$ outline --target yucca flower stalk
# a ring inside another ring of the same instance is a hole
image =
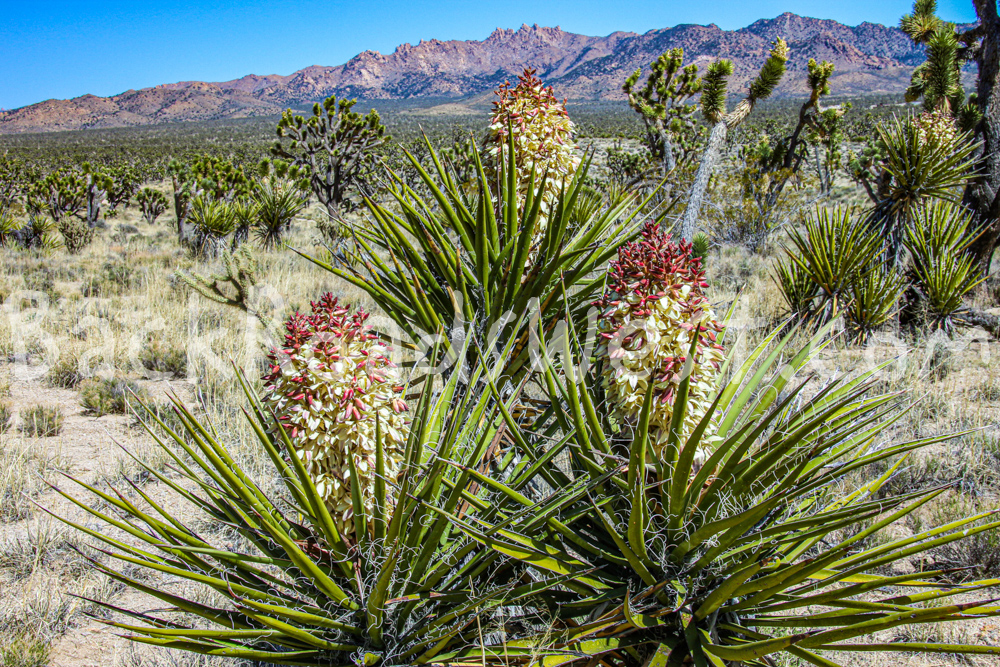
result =
[[[653,449],[659,455],[670,434],[674,403],[681,380],[687,374],[691,378],[686,415],[680,426],[683,437],[692,433],[710,406],[710,399],[724,355],[716,337],[722,329],[704,292],[707,285],[700,258],[692,256],[692,246],[688,241],[671,242],[669,235],[659,224],[647,222],[639,239],[620,247],[618,259],[609,266],[607,291],[595,305],[602,309],[598,320],[601,342],[596,353],[601,362],[604,387],[616,417],[632,425],[637,424],[648,387],[652,386],[652,408],[648,416]]]
[[[383,459],[381,463],[386,481],[394,483],[400,472],[408,429],[406,418],[407,406],[402,396],[404,388],[397,368],[390,359],[390,349],[366,325],[369,314],[360,309],[353,311],[328,292],[311,305],[311,315],[296,313],[287,321],[284,346],[269,353],[270,370],[264,377],[263,402],[276,416],[273,428],[286,430],[294,453],[301,461],[327,506],[340,534],[351,541],[355,540],[352,494],[359,494],[366,512],[371,513],[375,501],[377,428],[381,429]]]
[[[542,211],[531,232],[537,244],[547,223],[548,214],[555,208],[560,191],[573,176],[581,164],[581,156],[573,138],[574,126],[565,107],[565,101],[557,100],[551,86],[546,87],[534,69],[526,68],[519,77],[516,87],[506,82],[497,89],[488,132],[487,154],[490,159],[491,174],[499,174],[500,166],[509,162],[508,150],[512,155],[516,173],[518,203],[523,206],[531,189],[533,197],[539,197]]]
[[[933,145],[942,144],[949,147],[954,147],[955,143],[961,138],[954,118],[948,113],[944,111],[923,112],[913,120],[920,142],[925,145],[929,144]]]
[[[961,583],[962,573],[932,566],[882,575],[881,570],[976,534],[1000,529],[995,512],[988,511],[923,531],[869,542],[868,538],[911,515],[947,489],[934,488],[885,497],[879,493],[908,453],[964,433],[888,445],[885,432],[906,407],[903,395],[874,393],[878,369],[813,385],[807,368],[829,341],[830,323],[800,350],[789,349],[795,329],[778,342],[783,326],[769,335],[741,364],[730,354],[709,407],[691,434],[679,437],[692,385],[689,375],[678,386],[671,435],[661,455],[652,453],[654,386],[648,385],[635,431],[624,452],[612,438],[613,428],[602,409],[607,399],[595,377],[571,375],[552,363],[545,372],[553,410],[528,430],[548,437],[517,439],[516,450],[525,460],[538,461],[565,451],[570,462],[548,468],[538,480],[509,484],[500,476],[484,478],[497,499],[518,499],[529,510],[525,519],[500,522],[454,518],[470,538],[546,572],[574,576],[571,592],[546,592],[559,600],[544,665],[589,664],[646,665],[654,657],[668,665],[770,665],[780,655],[823,667],[834,667],[836,652],[897,652],[1000,654],[1000,647],[907,641],[888,643],[872,638],[879,631],[912,624],[952,622],[1000,615],[1000,607],[990,589],[998,580]],[[853,485],[853,472],[880,465],[877,477]],[[719,436],[707,460],[696,463],[707,434]],[[528,640],[512,640],[506,646],[522,649]]]
[[[537,650],[491,644],[501,621],[500,606],[518,609],[541,590],[567,583],[566,578],[535,572],[529,577],[519,562],[503,558],[456,530],[449,515],[497,517],[516,516],[517,502],[486,504],[486,490],[472,486],[485,455],[508,436],[502,414],[510,414],[516,395],[497,402],[489,391],[472,390],[499,375],[499,368],[478,366],[467,377],[470,388],[459,391],[458,373],[436,389],[428,381],[415,406],[398,476],[387,470],[389,444],[380,419],[375,422],[375,460],[373,502],[367,504],[355,484],[352,498],[356,543],[348,542],[300,456],[288,429],[267,430],[274,417],[240,376],[249,405],[247,421],[272,466],[257,479],[239,464],[238,452],[221,440],[212,425],[200,423],[180,402],[174,399],[174,431],[152,410],[146,428],[172,463],[165,470],[140,463],[163,492],[155,495],[127,480],[128,488],[73,480],[94,497],[91,504],[58,487],[56,492],[89,514],[88,522],[60,519],[93,539],[101,556],[90,563],[108,577],[161,602],[160,609],[111,607],[97,620],[127,634],[133,641],[191,652],[270,664],[314,666],[393,667],[428,664],[482,664],[483,656],[503,656],[507,665],[525,665]],[[212,603],[178,593],[178,580],[213,590]],[[240,535],[235,548],[229,532],[212,531],[210,526],[224,526]],[[181,499],[192,509],[178,516],[171,508]],[[523,640],[527,633],[506,628],[507,637]],[[512,471],[513,482],[526,474]]]

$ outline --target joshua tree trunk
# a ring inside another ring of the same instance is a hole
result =
[[[970,248],[984,271],[988,271],[990,260],[1000,238],[1000,18],[995,0],[973,0],[980,24],[976,29],[982,33],[981,46],[975,59],[978,67],[977,97],[984,114],[975,135],[983,142],[978,168],[979,175],[967,189],[963,203],[971,209],[984,232]]]
[[[732,112],[728,114],[713,126],[690,192],[688,203],[680,224],[680,237],[689,241],[693,236],[710,179],[728,136],[728,132],[739,125],[749,115],[753,108],[753,102],[749,99],[743,99]]]

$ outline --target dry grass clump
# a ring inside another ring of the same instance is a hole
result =
[[[64,416],[62,411],[58,406],[36,405],[20,411],[21,423],[20,430],[28,437],[51,437],[61,434],[64,422]]]
[[[7,432],[10,428],[13,416],[13,412],[7,402],[0,402],[0,434]]]
[[[19,624],[12,624],[0,627],[0,663],[6,667],[45,667],[50,664],[51,644],[32,629]]]
[[[80,387],[80,402],[85,411],[89,414],[98,417],[105,415],[122,415],[129,414],[131,406],[139,402],[148,402],[149,398],[145,389],[133,381],[116,378],[96,378],[83,382]]]
[[[153,338],[146,347],[139,352],[138,359],[144,369],[153,373],[179,378],[185,376],[187,372],[187,350],[180,346],[168,343],[159,338]]]
[[[75,350],[62,351],[57,361],[51,365],[45,374],[44,380],[47,385],[54,387],[66,389],[72,389],[76,387],[85,379],[80,370],[80,359]]]
[[[0,523],[7,523],[23,519],[29,515],[32,507],[30,500],[38,491],[38,466],[22,440],[5,439],[0,442]]]

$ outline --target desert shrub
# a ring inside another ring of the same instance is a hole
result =
[[[58,230],[62,238],[64,247],[71,254],[78,254],[84,250],[93,240],[95,229],[89,226],[86,221],[80,220],[71,216],[65,216],[58,222]]]
[[[13,416],[13,412],[10,407],[6,402],[0,402],[0,434],[7,432],[9,430]]]
[[[26,289],[34,291],[38,291],[46,293],[52,299],[55,295],[55,272],[46,266],[41,266],[25,272],[23,276]]]
[[[50,386],[68,389],[73,389],[84,380],[84,376],[80,373],[79,366],[79,358],[76,353],[63,351],[56,362],[52,364],[46,372],[44,378],[45,383]]]
[[[7,667],[47,667],[50,663],[51,645],[49,641],[33,630],[26,624],[15,624],[0,628],[2,637],[0,641],[0,663]]]
[[[135,280],[137,271],[135,267],[123,261],[108,261],[103,264],[101,270],[101,276],[106,283],[113,285],[121,291],[131,287]]]
[[[157,373],[167,373],[177,377],[183,377],[187,370],[187,351],[183,347],[167,344],[157,337],[139,352],[139,361],[146,370]]]
[[[148,395],[144,388],[130,380],[115,378],[95,378],[80,384],[80,403],[87,413],[97,417],[105,415],[121,415],[128,414],[132,406],[136,405],[137,401],[148,402]]]
[[[58,435],[62,431],[64,419],[63,411],[58,406],[34,405],[20,411],[21,424],[20,429],[24,434],[30,437],[50,437]]]

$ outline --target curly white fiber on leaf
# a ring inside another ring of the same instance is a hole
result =
[[[270,370],[264,377],[263,403],[272,410],[291,440],[295,455],[301,460],[328,507],[342,537],[349,540],[355,532],[351,491],[352,484],[359,484],[366,511],[373,510],[376,467],[376,415],[382,436],[386,480],[394,481],[400,473],[409,426],[404,414],[408,409],[403,399],[398,370],[388,357],[389,348],[370,332],[365,324],[368,314],[360,309],[353,313],[329,293],[311,303],[312,315],[294,314],[286,324],[285,347],[269,354]],[[348,457],[352,456],[359,480],[352,480]]]
[[[724,356],[716,335],[722,330],[704,293],[706,284],[699,258],[692,257],[692,244],[682,240],[675,244],[656,224],[646,223],[641,239],[620,248],[618,259],[610,265],[607,293],[595,304],[602,309],[598,323],[602,339],[596,353],[603,358],[603,382],[616,417],[628,423],[637,423],[649,383],[653,382],[653,399],[650,426],[654,449],[659,456],[667,440],[676,397],[692,342],[697,338],[696,351],[692,365],[687,406],[681,426],[681,443],[689,436],[705,415],[710,405]],[[703,445],[712,440],[710,431],[702,441]]]

